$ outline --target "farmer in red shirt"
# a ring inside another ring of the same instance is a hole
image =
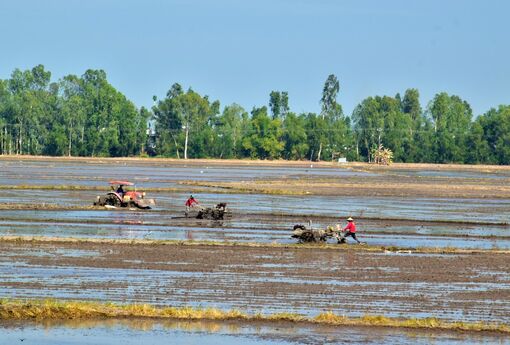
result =
[[[185,203],[186,209],[185,215],[187,216],[190,209],[190,208],[194,207],[199,204],[197,200],[192,196],[194,195],[190,195],[190,196]]]
[[[348,223],[347,226],[341,231],[343,232],[347,231],[342,237],[338,239],[338,243],[344,243],[346,242],[346,238],[350,236],[360,244],[362,243],[357,239],[356,234],[356,226],[354,222],[352,217],[347,218]]]

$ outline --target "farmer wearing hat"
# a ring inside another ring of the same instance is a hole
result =
[[[198,207],[198,201],[192,196],[194,195],[190,195],[190,196],[185,203],[186,209],[185,215],[187,216],[190,209],[190,208],[195,207],[196,204]]]
[[[352,217],[347,218],[348,223],[347,226],[341,231],[343,232],[348,231],[340,238],[338,238],[338,243],[344,243],[346,242],[346,238],[350,236],[360,244],[362,243],[357,239],[356,234],[356,226]],[[338,228],[340,227],[338,224]]]

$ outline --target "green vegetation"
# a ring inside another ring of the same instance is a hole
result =
[[[71,156],[127,156],[141,154],[146,140],[146,120],[147,112],[137,110],[134,104],[107,82],[106,73],[101,70],[88,70],[80,77],[69,75],[56,82],[50,82],[51,73],[45,70],[41,64],[29,70],[23,71],[16,69],[8,80],[0,80],[0,154]]]
[[[152,109],[138,108],[108,82],[103,70],[87,70],[81,77],[69,75],[51,83],[51,73],[40,64],[28,71],[14,70],[9,79],[0,80],[0,154],[31,155],[120,157],[153,155],[180,158],[234,158],[308,160],[334,160],[339,157],[345,157],[350,161],[373,161],[372,152],[380,146],[392,150],[394,162],[467,163],[510,164],[510,105],[502,105],[474,118],[470,105],[458,96],[443,92],[436,94],[425,109],[421,107],[418,89],[407,89],[403,96],[371,96],[361,101],[350,116],[344,115],[341,105],[336,102],[341,84],[335,75],[328,75],[320,99],[321,113],[294,113],[289,106],[289,94],[285,91],[270,91],[267,105],[256,106],[249,112],[236,104],[228,105],[221,109],[219,100],[213,101],[190,88],[186,92],[178,82],[172,85],[164,98],[159,100],[154,96]]]
[[[265,315],[260,313],[251,315],[237,310],[225,311],[213,308],[165,307],[160,308],[145,304],[121,305],[110,303],[73,301],[39,300],[24,301],[16,300],[0,300],[0,320],[33,320],[112,318],[128,317],[161,318],[184,320],[230,320],[253,321],[286,321],[291,322],[336,325],[393,327],[402,327],[420,329],[441,329],[465,331],[490,331],[506,333],[510,333],[510,326],[503,324],[452,322],[445,321],[435,318],[411,319],[399,318],[393,318],[375,315],[367,315],[360,317],[349,317],[337,315],[331,312],[322,313],[314,317],[307,317],[302,315],[290,313],[281,313]]]

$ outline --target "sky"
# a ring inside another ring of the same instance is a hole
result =
[[[340,83],[339,102],[348,116],[365,97],[403,94],[407,88],[418,88],[423,108],[440,92],[458,95],[472,106],[475,116],[501,104],[510,104],[510,26],[508,20],[510,1],[502,0],[383,0],[138,0],[0,0],[0,79],[8,79],[15,68],[26,70],[42,63],[52,74],[52,82],[69,74],[81,75],[88,69],[104,69],[110,83],[138,106],[151,107],[153,94],[162,99],[175,81],[221,103],[222,107],[236,102],[247,110],[268,104],[270,91],[288,91],[291,112],[320,112],[320,100],[324,83],[330,74],[336,75]]]

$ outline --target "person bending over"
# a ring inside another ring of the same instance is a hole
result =
[[[192,196],[194,195],[190,195],[190,196],[185,203],[186,209],[185,213],[186,215],[187,216],[191,208],[192,208],[199,205],[198,201]]]

